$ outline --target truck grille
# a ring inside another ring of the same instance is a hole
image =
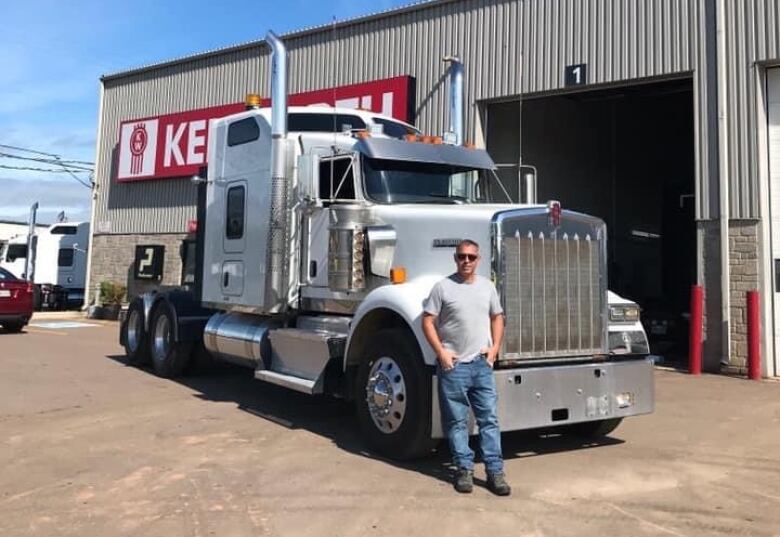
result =
[[[512,236],[502,238],[503,266],[501,277],[506,318],[504,358],[525,360],[543,358],[591,355],[602,353],[604,332],[603,315],[607,293],[602,288],[601,236],[567,234],[560,231],[554,232],[517,232]]]

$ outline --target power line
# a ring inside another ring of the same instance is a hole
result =
[[[82,164],[92,166],[95,164],[92,162],[78,160],[64,159],[59,155],[21,147],[2,144],[0,144],[0,148],[10,149],[18,151],[26,152],[53,157],[63,162],[72,163]]]
[[[39,151],[15,146],[0,144],[0,147],[14,150],[26,152],[54,157],[58,157],[59,155]]]
[[[0,152],[0,157],[29,161],[37,162],[47,164],[54,164],[61,165],[67,162],[74,162],[72,161],[58,161],[55,159],[51,159],[31,157],[26,157]],[[91,172],[93,171],[93,169],[82,166],[70,164],[67,164],[67,167],[76,170]]]
[[[12,166],[4,165],[0,164],[0,169],[4,169],[24,171],[32,171],[52,173],[64,173],[68,174],[75,180],[83,186],[87,188],[92,189],[92,185],[84,181],[76,176],[72,171],[67,169],[45,168],[28,167]]]
[[[63,170],[49,169],[42,169],[15,167],[0,165],[0,168],[11,169],[16,169],[30,171],[41,171],[57,173],[67,173],[76,181],[80,184],[88,188],[92,189],[94,185],[90,174],[90,183],[85,182],[75,175],[70,168],[79,169],[66,163],[70,162],[80,162],[78,161],[64,161],[61,156],[56,154],[4,144],[0,144],[0,148],[8,149],[35,154],[53,157],[53,160],[39,159],[36,161],[61,166]],[[29,157],[14,156],[3,154],[12,158],[20,158],[26,160],[35,160]],[[93,169],[85,169],[81,168],[81,171],[85,171],[93,174]]]
[[[68,173],[68,170],[63,169],[59,168],[45,168],[22,166],[18,166],[6,165],[0,164],[0,168],[4,169],[26,171],[36,171],[40,172],[61,173]]]

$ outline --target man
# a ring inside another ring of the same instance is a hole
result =
[[[456,248],[455,259],[457,271],[435,285],[424,307],[423,328],[426,338],[436,353],[438,361],[437,372],[440,404],[444,430],[447,435],[456,470],[454,486],[458,492],[469,493],[473,488],[474,452],[470,449],[468,425],[469,407],[473,410],[479,428],[480,446],[487,474],[487,487],[497,495],[510,495],[511,489],[504,478],[500,432],[496,412],[497,396],[493,366],[500,348],[504,329],[503,312],[495,287],[489,279],[477,275],[476,270],[480,259],[478,243],[463,239]]]

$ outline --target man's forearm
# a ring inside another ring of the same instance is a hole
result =
[[[434,325],[433,324],[433,318],[430,316],[424,316],[422,322],[423,332],[427,340],[438,357],[442,354],[443,346],[439,338]]]
[[[497,315],[491,319],[491,336],[493,343],[493,348],[497,351],[500,349],[503,338],[504,332],[504,319],[502,315]]]

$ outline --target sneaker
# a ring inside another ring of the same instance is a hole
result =
[[[495,473],[487,473],[487,487],[490,491],[499,496],[507,496],[511,494],[511,487],[506,481],[504,473],[500,472]]]
[[[460,468],[455,472],[454,485],[455,490],[461,493],[471,493],[473,489],[473,471],[465,468]]]

